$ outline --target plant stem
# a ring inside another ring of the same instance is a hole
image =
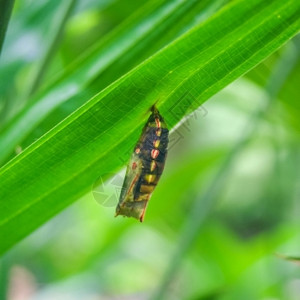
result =
[[[2,46],[4,41],[5,35],[12,10],[14,4],[14,0],[0,0],[0,53],[1,55]]]
[[[50,64],[56,52],[64,31],[66,23],[70,16],[76,4],[77,0],[69,0],[62,2],[61,7],[57,21],[49,38],[48,46],[38,64],[30,85],[27,92],[26,99],[36,92],[40,85],[48,67]]]

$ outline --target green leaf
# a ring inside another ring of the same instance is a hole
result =
[[[157,22],[156,27],[151,29],[150,34],[145,32],[142,37],[137,40],[130,38],[133,44],[129,51],[124,51],[112,61],[108,67],[100,71],[96,78],[85,86],[80,87],[80,91],[75,95],[69,98],[68,101],[63,101],[57,105],[53,111],[48,111],[46,116],[42,119],[40,124],[35,124],[32,128],[28,136],[19,144],[23,149],[62,120],[69,114],[75,110],[93,96],[97,92],[105,87],[123,75],[134,67],[182,34],[190,28],[202,22],[220,8],[228,0],[221,0],[209,1],[205,0],[203,1],[197,1],[177,2],[177,6],[166,11],[166,13],[160,16],[160,22]],[[72,75],[62,79],[68,84],[72,79]],[[103,47],[101,47],[97,55],[101,57]],[[79,64],[77,72],[80,72],[81,65]],[[104,44],[111,43],[110,38]],[[113,42],[118,44],[119,40]],[[37,122],[41,119],[38,117]]]
[[[188,112],[194,109],[225,86],[252,68],[281,46],[299,31],[300,25],[299,15],[300,11],[300,2],[292,0],[284,2],[280,0],[264,2],[257,0],[250,1],[240,0],[228,5],[204,23],[197,26],[103,90],[11,161],[0,169],[0,252],[2,253],[71,203],[90,190],[93,183],[99,177],[115,171],[123,165],[123,160],[129,158],[131,148],[135,143],[148,114],[149,108],[156,102],[170,129]],[[36,114],[43,114],[48,108],[45,102],[28,111],[27,117],[15,130],[25,127]],[[64,88],[64,94],[54,94],[58,99],[78,90],[76,86],[69,86]],[[1,136],[1,145],[10,144],[8,136]]]
[[[101,90],[135,66],[164,45],[195,24],[185,17],[189,16],[193,20],[196,16],[201,15],[200,21],[208,16],[216,10],[226,1],[218,0],[212,5],[207,1],[174,1],[158,0],[148,4],[103,40],[85,53],[60,76],[41,93],[31,100],[31,104],[18,114],[0,133],[0,142],[6,145],[0,153],[0,162],[4,162],[8,156],[33,129],[38,128],[21,147],[27,146],[51,128]],[[163,34],[168,30],[168,36]],[[35,113],[37,109],[40,113]],[[37,125],[42,122],[41,126]]]

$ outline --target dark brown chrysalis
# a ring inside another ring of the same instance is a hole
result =
[[[165,123],[164,120],[155,106],[151,108],[152,113],[143,129],[141,136],[133,151],[129,164],[128,164],[120,198],[116,210],[116,216],[121,215],[138,219],[143,222],[147,205],[152,193],[156,186],[163,171],[167,154],[168,138],[169,132]]]

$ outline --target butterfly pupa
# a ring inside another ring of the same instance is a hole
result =
[[[151,110],[151,114],[144,127],[141,135],[135,147],[128,164],[119,202],[116,209],[116,216],[121,215],[129,217],[133,217],[143,222],[147,205],[152,194],[160,178],[163,171],[167,154],[168,139],[169,131],[163,118],[155,106],[153,106]]]

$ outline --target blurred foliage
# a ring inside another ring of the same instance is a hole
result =
[[[99,205],[103,199],[98,200],[93,191],[66,209],[3,256],[0,268],[0,297],[10,299],[143,299],[156,298],[159,289],[163,299],[216,299],[220,300],[281,299],[298,300],[300,293],[300,269],[297,263],[300,252],[299,214],[300,208],[299,101],[300,62],[299,38],[295,37],[287,45],[275,52],[259,65],[214,96],[173,129],[166,168],[147,211],[146,220],[142,225],[134,220],[113,217],[117,195],[112,205]],[[89,48],[91,53],[109,41],[113,44],[115,37],[152,12],[154,16],[157,8],[171,1],[79,0],[69,16],[63,14],[64,8],[55,1],[18,0],[15,5],[0,59],[0,123],[6,126],[27,105],[35,102],[43,92],[55,85],[60,79],[76,70],[78,56]],[[192,1],[183,10],[168,11],[169,23],[159,22],[155,33],[149,36],[146,30],[142,41],[136,39],[125,54],[114,58],[108,66],[91,78],[81,91],[73,95],[72,99],[47,112],[18,145],[25,148],[98,92],[179,36],[212,15],[230,1]],[[62,30],[63,34],[43,70],[44,76],[33,98],[25,96],[43,58],[51,45],[49,39],[57,37],[55,26],[63,15],[67,18]],[[104,186],[103,198],[109,193],[117,194],[119,186],[109,180]],[[112,176],[123,178],[124,170]],[[10,152],[10,159],[16,154]]]
[[[0,11],[0,54],[1,52],[3,43],[7,27],[10,17],[14,2],[14,0],[1,0],[0,3],[1,10]]]

